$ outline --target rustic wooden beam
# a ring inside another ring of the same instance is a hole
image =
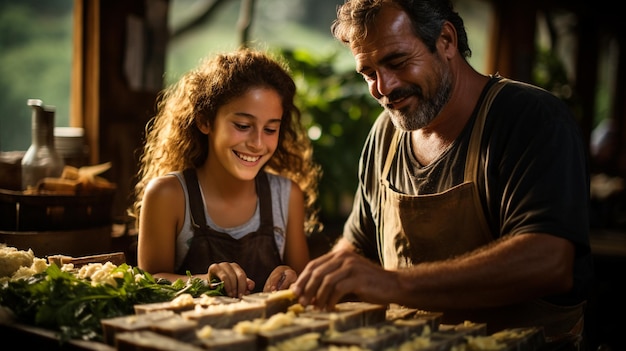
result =
[[[531,83],[531,76],[535,55],[535,35],[537,4],[536,0],[523,1],[525,2],[492,1],[494,13],[494,28],[491,32],[488,48],[487,71],[499,73],[505,77]]]

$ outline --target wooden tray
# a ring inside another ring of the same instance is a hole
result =
[[[20,250],[25,250],[32,249],[36,257],[45,257],[51,255],[84,256],[99,254],[111,251],[112,239],[111,235],[112,229],[112,225],[107,225],[93,228],[72,230],[44,231],[29,231],[25,232],[7,231],[0,230],[0,243],[4,243],[8,246],[15,247]]]
[[[0,189],[0,230],[11,231],[44,231],[67,230],[90,228],[107,225],[111,225],[113,220],[112,207],[115,190],[105,190],[94,194],[72,195],[31,195],[18,191]]]

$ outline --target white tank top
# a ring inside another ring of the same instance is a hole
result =
[[[286,227],[289,205],[289,199],[291,188],[291,181],[287,178],[273,174],[267,173],[271,191],[274,231],[274,235],[281,258],[284,256]],[[170,175],[175,175],[178,179],[183,189],[185,198],[185,207],[184,222],[181,230],[177,235],[176,244],[175,270],[180,267],[189,249],[189,245],[194,233],[191,223],[190,210],[190,205],[188,191],[182,172],[174,172]],[[216,225],[209,215],[206,210],[206,203],[203,207],[208,226],[217,231],[229,234],[232,238],[239,239],[249,233],[256,231],[260,224],[259,200],[257,204],[255,212],[249,221],[239,226],[227,228]]]

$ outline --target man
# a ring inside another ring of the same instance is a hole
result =
[[[292,288],[302,304],[328,309],[349,296],[372,303],[397,304],[443,313],[443,323],[460,323],[465,320],[487,323],[488,333],[511,327],[542,326],[549,340],[582,333],[586,292],[593,271],[588,236],[588,204],[589,182],[586,154],[577,126],[566,104],[541,88],[476,72],[465,59],[471,54],[463,22],[448,0],[348,0],[338,9],[338,17],[331,29],[334,36],[348,45],[354,55],[357,71],[366,79],[370,93],[385,109],[371,130],[362,152],[355,202],[341,238],[331,252],[309,263]]]

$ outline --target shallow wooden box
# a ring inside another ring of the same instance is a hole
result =
[[[72,230],[98,227],[112,224],[113,217],[112,208],[115,190],[105,190],[93,194],[71,195],[32,195],[21,192],[4,189],[0,189],[0,230],[9,231],[41,231]]]
[[[3,243],[10,247],[14,247],[20,250],[25,250],[32,249],[36,257],[43,257],[59,254],[73,256],[82,256],[99,254],[110,251],[112,244],[111,225],[98,227],[72,230],[42,231],[29,231],[25,232],[7,231],[0,230],[0,243]]]

